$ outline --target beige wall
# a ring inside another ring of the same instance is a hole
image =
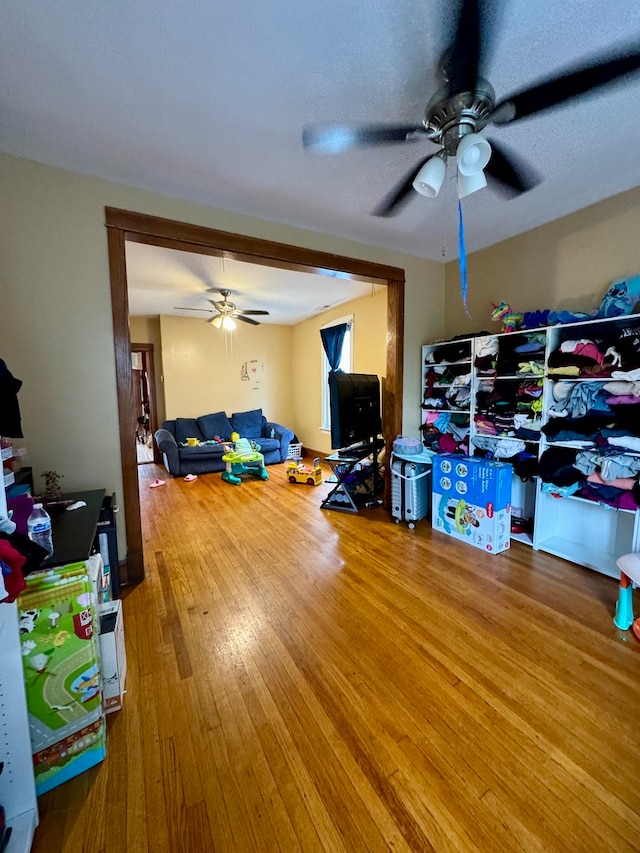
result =
[[[64,475],[63,487],[68,490],[102,486],[122,497],[122,487],[108,261],[104,206],[111,206],[404,268],[406,273],[404,419],[415,435],[419,422],[417,402],[420,398],[420,344],[442,333],[444,314],[444,268],[439,264],[400,253],[282,225],[88,177],[0,154],[0,354],[13,374],[24,381],[20,400],[25,438],[38,487],[42,484],[39,473],[50,468]]]
[[[319,328],[334,320],[353,315],[353,371],[375,374],[382,378],[386,375],[386,337],[387,293],[386,288],[382,288],[374,295],[352,300],[314,317],[293,327],[293,387],[295,391],[293,402],[295,431],[303,446],[324,453],[329,453],[331,449],[329,432],[321,430],[322,371],[323,352]]]
[[[292,419],[291,394],[291,327],[266,324],[254,326],[238,322],[235,330],[228,334],[199,319],[162,316],[160,320],[163,348],[164,381],[167,418],[194,417],[223,410],[229,415],[235,412],[261,408],[267,419],[290,426]]]
[[[490,320],[491,302],[507,301],[515,311],[529,311],[547,308],[589,312],[598,307],[611,281],[640,272],[640,188],[629,191],[479,252],[468,256],[468,302],[472,319],[466,316],[462,307],[458,263],[453,261],[446,266],[446,292],[445,325],[447,336],[485,329],[499,331],[500,325]],[[505,215],[508,215],[508,202],[505,202]]]
[[[160,322],[158,317],[130,317],[130,334],[131,342],[153,344],[154,348],[153,357],[154,363],[156,407],[158,427],[166,418],[165,409],[162,352],[162,343],[160,329]]]

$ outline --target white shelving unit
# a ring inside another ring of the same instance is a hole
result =
[[[620,577],[616,562],[619,556],[630,551],[640,550],[640,514],[639,510],[616,509],[583,497],[573,496],[559,498],[542,489],[542,481],[524,482],[514,474],[512,489],[512,505],[533,521],[531,532],[513,534],[511,538],[612,577]],[[495,381],[543,380],[541,425],[549,421],[549,409],[553,402],[553,383],[561,378],[549,374],[549,359],[564,340],[589,338],[617,328],[637,329],[640,338],[640,314],[601,320],[591,320],[515,332],[433,343],[422,347],[423,401],[425,396],[425,371],[434,366],[428,360],[430,353],[449,344],[469,342],[469,362],[473,367],[469,412],[470,450],[473,454],[473,439],[480,434],[476,428],[477,392]],[[497,346],[507,337],[511,343],[516,336],[543,336],[545,340],[542,374],[497,374],[493,377],[479,375],[475,367],[479,341],[495,340]],[[542,432],[538,440],[523,438],[530,452],[539,457],[547,448],[563,442],[549,441]],[[601,378],[589,376],[563,376],[560,380],[574,383],[611,381],[610,377]],[[483,437],[496,444],[508,436],[499,435]],[[454,412],[460,409],[445,408],[437,410]],[[467,362],[463,360],[452,363],[457,366]],[[620,447],[620,452],[635,454]]]
[[[473,363],[473,342],[471,338],[448,342],[444,342],[422,346],[422,391],[423,401],[422,408],[423,412],[442,412],[471,414],[471,387]],[[461,406],[454,403],[456,392],[466,388],[469,392],[468,404]],[[459,358],[439,360],[438,351],[447,353],[445,348],[454,348],[459,351]],[[436,379],[429,392],[428,376],[436,373]],[[469,377],[467,382],[453,382],[453,376],[460,377]],[[429,405],[429,401],[440,400],[440,404]],[[443,377],[445,382],[439,381],[439,377]]]
[[[476,438],[488,439],[495,452],[505,440],[512,441],[514,436],[507,433],[499,433],[494,436],[483,434],[477,425],[476,419],[478,408],[477,396],[479,391],[495,387],[497,383],[513,385],[514,390],[526,383],[544,383],[546,359],[548,354],[547,343],[547,330],[544,328],[512,333],[503,333],[477,338],[474,343],[474,373],[473,396],[474,406],[471,424],[471,443],[473,449]],[[511,539],[532,546],[534,541],[538,484],[536,480],[524,482],[515,472],[512,479],[512,517],[521,517],[528,523],[529,529],[522,532],[512,532]],[[523,363],[530,362],[539,365],[539,369],[516,373],[511,368],[503,373],[502,361],[506,344],[511,349],[520,344],[530,344],[535,340],[543,339],[541,349],[533,355],[522,353],[519,358]],[[480,348],[486,348],[489,343],[495,351],[496,372],[494,376],[480,375],[476,367],[476,359]],[[516,439],[525,442],[525,449],[535,457],[540,457],[540,432],[534,437]],[[545,407],[543,384],[541,399],[542,410]],[[538,426],[542,423],[542,411],[537,418]]]
[[[620,572],[616,564],[617,558],[625,553],[638,550],[640,546],[640,511],[625,509],[615,509],[576,495],[557,499],[539,486],[537,500],[535,547],[618,579]],[[585,321],[548,328],[548,356],[557,351],[563,341],[594,338],[618,328],[640,328],[640,314],[624,317]],[[556,381],[576,385],[587,382],[605,384],[612,381],[611,377],[555,375],[552,367],[548,367],[545,385],[545,421],[549,422],[548,411],[554,400],[554,388]],[[553,446],[567,446],[566,442],[550,439],[542,435],[541,452]],[[634,456],[639,454],[619,447],[620,452]],[[595,449],[595,443],[585,441],[585,449]]]
[[[5,853],[26,853],[30,851],[34,833],[38,823],[38,815],[24,683],[24,677],[20,646],[20,639],[17,605],[0,603],[0,762],[4,763],[0,777],[0,802],[5,809],[6,823],[13,829]],[[0,488],[0,515],[6,515],[7,510],[5,490],[3,484]]]

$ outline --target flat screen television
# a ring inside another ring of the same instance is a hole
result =
[[[329,388],[331,439],[331,449],[344,448],[357,443],[364,442],[378,436],[382,431],[380,382],[377,375],[331,371],[329,375]]]

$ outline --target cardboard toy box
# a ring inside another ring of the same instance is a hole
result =
[[[122,709],[126,671],[126,658],[121,600],[115,600],[110,602],[99,605],[100,625],[100,650],[103,685],[103,695],[105,712],[109,713]]]
[[[510,548],[510,531],[512,466],[507,463],[473,457],[453,455],[437,455],[433,457],[432,478],[432,524],[435,529],[490,553],[499,553]]]
[[[96,562],[88,561],[34,572],[26,577],[26,588],[18,599],[22,655],[36,786],[38,796],[99,763],[105,757],[105,731],[95,604]]]

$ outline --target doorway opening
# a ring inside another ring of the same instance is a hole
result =
[[[383,416],[383,433],[387,447],[402,428],[403,375],[404,283],[404,270],[394,267],[185,223],[108,207],[105,211],[109,256],[116,373],[127,550],[126,583],[136,583],[144,580],[144,561],[136,453],[131,437],[135,434],[136,418],[131,402],[133,392],[125,243],[129,241],[219,257],[223,254],[248,262],[327,275],[339,272],[346,277],[385,285],[387,289],[387,322],[385,406]]]
[[[131,343],[132,382],[132,402],[135,418],[135,429],[134,442],[136,453],[137,464],[161,463],[160,455],[153,441],[153,435],[158,427],[154,355],[154,345],[146,343]]]

